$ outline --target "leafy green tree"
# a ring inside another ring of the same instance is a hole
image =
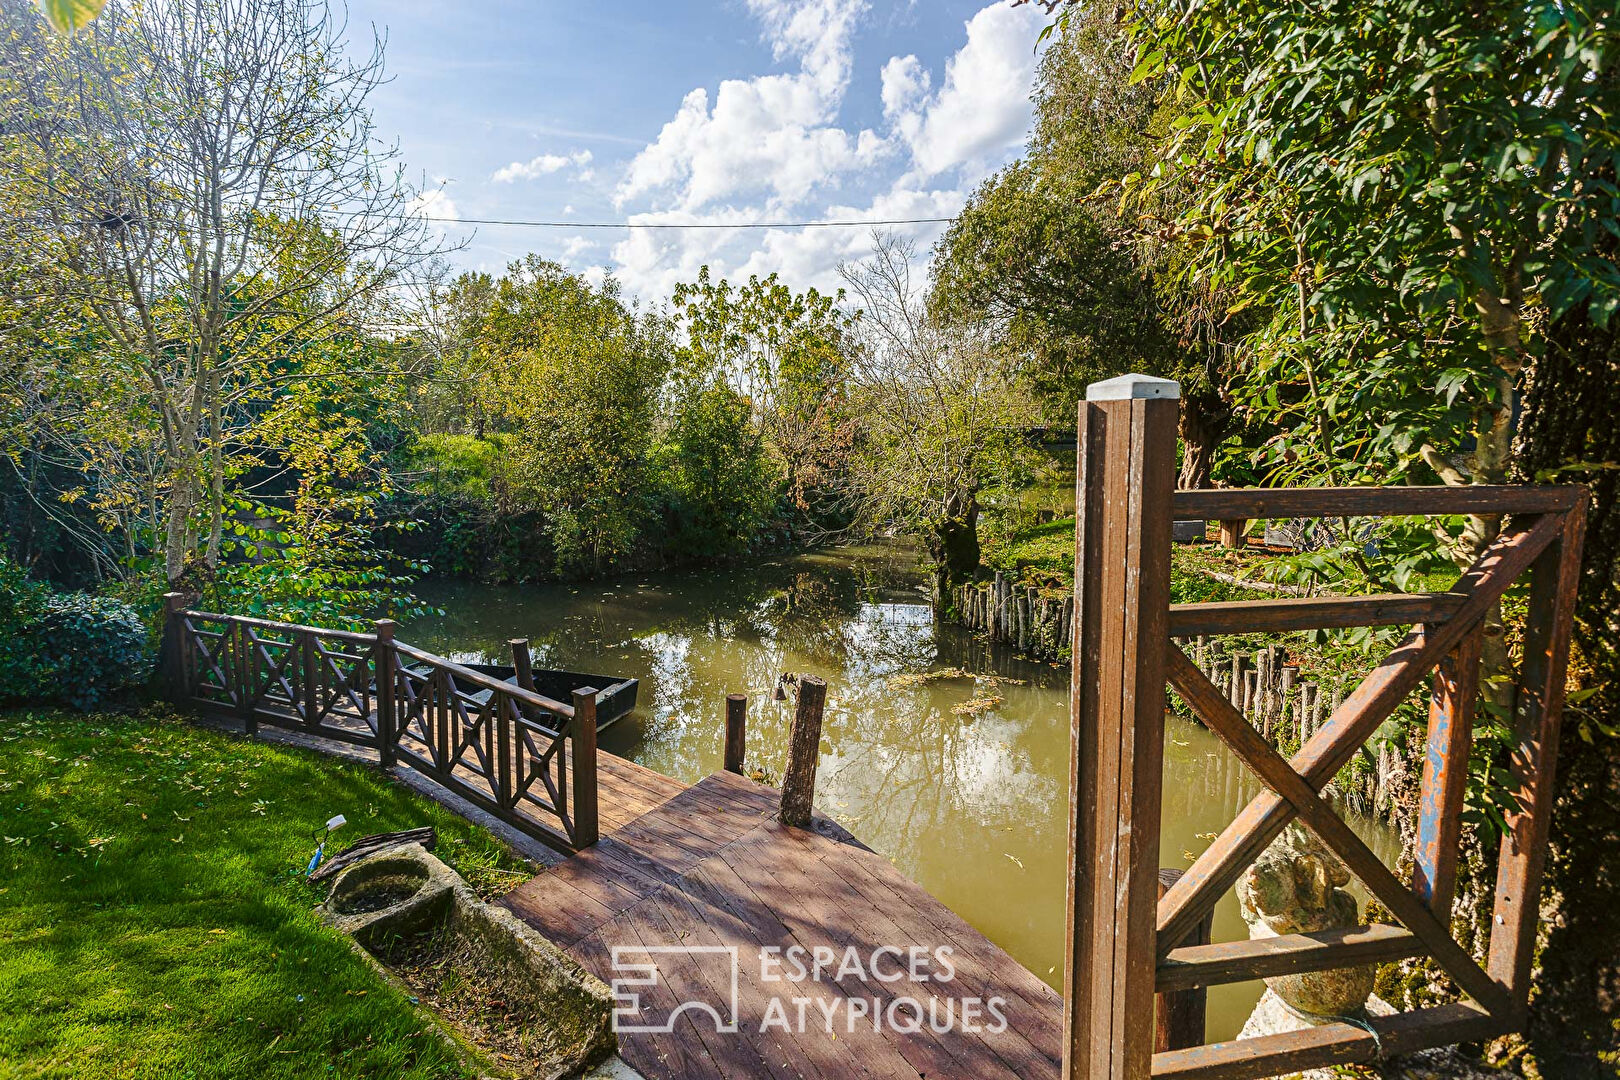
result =
[[[596,287],[557,264],[532,256],[508,267],[470,333],[477,364],[469,385],[490,428],[514,435],[506,469],[513,505],[532,507],[545,513],[559,573],[596,575],[624,562],[643,544],[653,510],[655,476],[652,459],[656,438],[659,396],[668,376],[673,348],[666,320],[629,310],[611,277]]]
[[[132,483],[116,494],[156,511],[163,570],[171,583],[213,576],[219,567],[232,481],[246,467],[236,453],[260,403],[293,379],[288,357],[306,343],[395,322],[390,290],[435,247],[420,219],[406,212],[414,191],[403,182],[394,153],[378,148],[366,102],[383,75],[381,47],[351,59],[341,19],[324,0],[232,0],[228,3],[115,5],[69,38],[50,33],[31,4],[5,0],[0,38],[0,117],[5,118],[0,242],[29,266],[47,267],[55,325],[28,329],[55,348],[68,349],[91,326],[98,337],[98,377],[125,390],[128,409],[102,432],[143,431],[150,483]]]
[[[705,265],[694,283],[677,285],[673,297],[677,331],[683,336],[675,367],[676,396],[719,385],[731,386],[747,403],[752,415],[752,436],[737,449],[746,459],[763,447],[780,463],[788,496],[811,530],[839,525],[840,492],[854,427],[847,400],[852,319],[841,309],[842,295],[829,296],[812,289],[796,294],[773,274],[763,279],[755,276],[742,286],[713,280]]]
[[[1169,270],[1175,255],[1141,213],[1122,212],[1117,199],[1098,196],[1098,188],[1150,170],[1166,123],[1158,85],[1132,82],[1137,52],[1124,27],[1108,13],[1077,12],[1042,55],[1036,88],[1036,121],[1027,155],[982,184],[942,238],[934,264],[930,303],[939,317],[959,321],[988,320],[1004,337],[1030,385],[1044,403],[1047,422],[1068,426],[1087,382],[1133,370],[1178,379],[1183,387],[1181,487],[1208,487],[1216,449],[1232,414],[1221,393],[1227,344],[1222,335],[1236,332],[1196,284],[1181,283]],[[1172,189],[1162,199],[1180,198]]]
[[[1611,4],[1557,2],[1437,5],[1415,0],[1334,0],[1328,3],[1144,4],[1136,29],[1144,78],[1169,82],[1179,111],[1158,175],[1138,177],[1137,191],[1149,198],[1171,182],[1192,193],[1190,206],[1173,227],[1192,252],[1190,272],[1225,285],[1274,316],[1252,345],[1246,403],[1287,432],[1270,450],[1277,464],[1308,463],[1321,474],[1397,475],[1420,461],[1447,483],[1499,483],[1509,474],[1517,381],[1541,347],[1544,322],[1584,303],[1602,325],[1620,304],[1620,272],[1599,243],[1620,229],[1613,168],[1620,141],[1620,90],[1609,75],[1618,42]],[[1465,561],[1495,532],[1493,522],[1474,521],[1456,552]]]
[[[756,436],[749,401],[729,385],[714,385],[683,393],[676,402],[658,455],[673,522],[669,544],[673,551],[702,558],[733,556],[747,552],[778,506],[782,475]]]

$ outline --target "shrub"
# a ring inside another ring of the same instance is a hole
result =
[[[146,628],[134,608],[116,599],[80,594],[62,594],[48,598],[44,617],[34,633],[39,667],[52,684],[46,694],[86,712],[105,699],[127,689],[144,684],[150,672],[151,659]]]
[[[486,501],[491,495],[491,481],[496,474],[503,449],[499,439],[484,439],[462,434],[422,434],[403,455],[406,472],[412,473],[416,488],[424,494]]]
[[[670,527],[663,543],[672,555],[705,558],[733,556],[747,552],[778,504],[782,482],[780,471],[766,456],[760,439],[753,434],[749,400],[727,386],[716,386],[689,395],[677,406],[666,442],[659,447],[658,456],[671,505],[668,514]]]
[[[17,565],[0,555],[0,702],[32,700],[40,695],[41,678],[33,659],[32,631],[44,616],[48,590],[30,580]]]
[[[0,558],[0,701],[39,702],[57,700],[86,711],[113,695],[146,682],[151,662],[147,628],[133,607],[118,600],[76,593],[57,595],[27,578],[16,565]]]

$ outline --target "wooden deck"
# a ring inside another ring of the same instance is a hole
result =
[[[737,1032],[718,1032],[710,1015],[682,1012],[667,1032],[619,1033],[621,1055],[650,1080],[698,1078],[939,1078],[1040,1080],[1060,1075],[1061,1003],[1060,996],[914,883],[833,823],[818,818],[813,831],[787,827],[774,820],[779,793],[730,773],[717,773],[607,834],[595,845],[524,884],[500,901],[609,984],[626,974],[613,968],[612,949],[630,948],[627,962],[657,964],[657,986],[641,989],[648,1027],[687,1001],[705,1001],[724,1013],[730,995],[727,950],[737,950]],[[852,947],[863,972],[825,970],[819,980],[766,980],[760,956],[795,946],[830,949],[838,966]],[[935,961],[922,971],[941,978],[915,981],[905,970],[913,946],[929,957],[947,946],[954,977]],[[886,946],[900,951],[876,962],[891,982],[871,977],[872,953]],[[788,1024],[770,1023],[773,998]],[[917,1012],[923,1013],[920,1031],[906,1031]],[[1005,1023],[985,1004],[997,997]],[[654,956],[640,950],[670,946],[675,950]]]

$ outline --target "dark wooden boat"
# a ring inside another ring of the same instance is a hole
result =
[[[635,708],[639,689],[639,679],[622,679],[614,676],[535,668],[532,672],[535,691],[540,695],[565,704],[571,704],[573,691],[593,686],[602,692],[597,713],[597,728],[603,731]],[[460,666],[516,684],[514,666],[467,663]]]

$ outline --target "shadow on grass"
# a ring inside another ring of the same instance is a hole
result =
[[[161,710],[126,716],[0,711],[0,1077],[454,1077],[462,1073],[451,1052],[419,1024],[404,997],[377,978],[340,935],[322,925],[312,907],[324,897],[301,876],[318,829],[335,813],[349,818],[341,839],[431,824],[439,830],[438,854],[485,896],[498,895],[522,880],[525,867],[489,835],[369,767],[198,728]]]

